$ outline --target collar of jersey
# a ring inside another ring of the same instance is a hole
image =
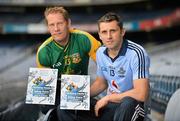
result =
[[[59,44],[54,40],[53,40],[56,46],[60,49],[64,50],[64,53],[66,51],[68,47],[70,42],[70,38],[69,37],[68,43],[64,46],[62,46]]]

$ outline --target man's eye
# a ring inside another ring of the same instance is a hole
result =
[[[49,24],[49,27],[54,27],[54,25],[53,24]]]
[[[112,33],[116,32],[116,30],[111,30]]]
[[[100,32],[103,34],[104,34],[108,33],[105,31]]]
[[[63,26],[65,22],[60,22],[56,25],[60,26]]]

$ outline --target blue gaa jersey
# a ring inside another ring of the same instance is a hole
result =
[[[133,80],[144,78],[149,78],[149,74],[150,60],[148,55],[146,51],[145,51],[143,47],[129,40],[124,40],[120,51],[117,57],[113,59],[108,56],[107,49],[105,46],[100,47],[97,52],[96,56],[97,62],[97,76],[103,77],[106,81],[107,79],[108,87],[108,94],[124,92],[133,88]]]

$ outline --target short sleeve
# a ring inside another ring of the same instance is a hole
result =
[[[49,58],[50,54],[49,55],[47,49],[43,48],[44,49],[39,49],[37,52],[36,57],[36,61],[37,67],[41,67],[39,68],[46,67],[50,67],[50,56]]]
[[[142,78],[149,78],[149,71],[150,63],[150,59],[147,53],[144,49],[139,49],[141,50],[137,50],[133,57],[131,61],[131,68],[133,72],[133,80],[139,79]]]
[[[103,73],[101,68],[102,64],[102,60],[100,60],[101,56],[101,53],[99,48],[96,54],[96,58],[97,68],[97,73],[96,71],[97,75],[97,76],[102,77],[104,78]]]

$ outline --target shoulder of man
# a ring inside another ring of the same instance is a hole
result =
[[[107,48],[103,45],[101,46],[97,49],[97,53],[104,53],[104,52],[106,49]]]
[[[87,32],[79,29],[73,28],[69,30],[71,32],[69,33],[73,33],[86,34],[91,34]]]
[[[47,38],[39,47],[38,50],[39,51],[43,48],[47,46],[47,45],[53,41],[52,37]]]
[[[143,52],[145,52],[146,54],[146,52],[145,48],[141,45],[130,40],[126,40],[128,41],[128,46],[135,49],[139,50],[143,50]]]
[[[70,29],[70,33],[72,34],[76,34],[82,36],[80,37],[85,37],[86,39],[86,37],[90,40],[96,40],[97,42],[97,39],[88,32],[74,28],[75,29]]]

